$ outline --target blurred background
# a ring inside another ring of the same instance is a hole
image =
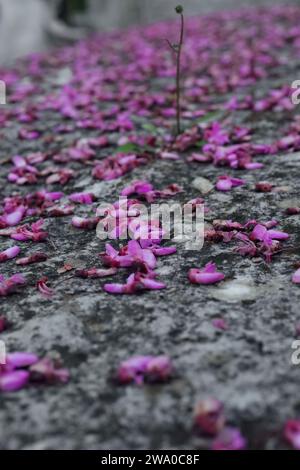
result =
[[[102,31],[127,27],[132,24],[142,24],[175,17],[174,8],[179,2],[184,6],[186,15],[194,15],[212,11],[255,5],[270,5],[292,3],[299,3],[300,0],[208,0],[149,0],[0,0],[0,65],[10,64],[17,58],[29,53],[45,50],[53,45],[76,40],[93,31]]]

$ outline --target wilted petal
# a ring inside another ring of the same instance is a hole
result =
[[[48,278],[46,277],[42,277],[37,283],[37,285],[38,289],[43,296],[48,299],[50,299],[53,295],[54,291],[47,286],[46,283],[48,282]]]
[[[17,265],[22,265],[20,266],[28,265],[45,261],[47,260],[47,255],[43,253],[35,253],[33,255],[19,259],[16,262]]]
[[[199,401],[195,409],[195,425],[200,428],[201,431],[208,435],[215,436],[222,430],[225,424],[224,407],[220,401],[210,397],[209,398]]]
[[[164,382],[170,379],[172,374],[173,368],[170,358],[166,356],[160,356],[156,357],[152,357],[147,363],[145,369],[145,377],[148,382],[152,383],[159,382]]]
[[[296,215],[300,213],[300,207],[290,207],[286,209],[286,214],[289,215]]]
[[[117,268],[111,267],[113,268],[106,269],[102,269],[92,268],[85,270],[78,270],[74,273],[77,277],[86,278],[91,278],[93,279],[106,277],[111,276],[117,273]]]
[[[273,188],[274,185],[272,183],[264,182],[258,182],[260,183],[256,183],[255,188],[256,191],[259,192],[271,192]]]
[[[60,368],[51,358],[45,358],[40,360],[31,366],[29,370],[30,374],[30,381],[35,382],[44,382],[48,384],[53,384],[58,382],[65,383],[69,380],[69,370]]]

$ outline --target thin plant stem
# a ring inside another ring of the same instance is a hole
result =
[[[176,56],[177,65],[176,68],[176,112],[177,130],[177,134],[178,136],[181,132],[181,55],[183,43],[184,35],[184,18],[183,13],[180,14],[181,18],[181,24],[180,39]]]
[[[183,7],[179,4],[175,9],[176,13],[180,15],[181,19],[181,25],[179,43],[177,44],[172,44],[167,38],[166,41],[167,43],[176,56],[176,133],[178,136],[181,132],[181,54],[183,45],[184,37],[184,22]]]

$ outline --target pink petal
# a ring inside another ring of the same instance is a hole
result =
[[[118,251],[113,248],[108,242],[105,246],[107,255],[113,258],[117,256],[118,256]]]
[[[124,294],[126,291],[126,285],[114,283],[110,284],[106,284],[104,285],[104,289],[107,293],[116,294]]]
[[[142,249],[142,257],[143,261],[147,264],[150,269],[154,269],[156,266],[156,259],[152,251],[148,249],[144,249],[143,251]]]
[[[260,169],[264,167],[265,166],[261,163],[255,162],[249,162],[251,163],[246,163],[244,166],[245,169],[251,170]]]
[[[211,448],[213,450],[241,450],[245,449],[246,445],[246,440],[241,434],[239,430],[231,427],[225,427],[221,432],[216,438],[213,442]]]
[[[160,153],[160,157],[161,159],[172,160],[176,160],[180,159],[180,157],[178,153],[172,152],[167,152],[165,151]]]
[[[269,229],[268,234],[272,239],[281,240],[285,240],[289,238],[289,234],[284,232],[282,232],[278,230],[270,230]]]
[[[137,257],[141,257],[142,255],[142,250],[139,244],[136,240],[130,240],[128,243],[128,253],[130,256]]]
[[[6,222],[8,226],[14,226],[19,224],[23,218],[25,213],[25,207],[21,206],[18,208],[13,212],[5,216],[5,222]]]
[[[25,284],[26,282],[26,281],[23,275],[18,273],[14,275],[10,278],[10,281],[14,283],[15,284]]]
[[[26,167],[27,164],[25,159],[22,157],[18,155],[17,155],[13,157],[12,156],[13,165],[14,163],[15,167],[19,168]]]
[[[69,196],[69,199],[73,202],[90,205],[91,204],[96,200],[95,195],[92,193],[74,193]]]
[[[203,272],[208,273],[215,273],[217,268],[215,263],[210,262],[206,264],[203,270]]]
[[[222,281],[225,277],[223,273],[219,272],[216,271],[216,267],[215,263],[207,263],[204,269],[196,269],[194,268],[189,270],[188,276],[191,283],[198,284],[213,284]]]
[[[8,372],[1,375],[0,376],[0,390],[5,392],[16,391],[22,389],[28,383],[29,377],[29,372],[25,371],[14,371],[12,372]]]
[[[225,424],[224,407],[220,401],[210,397],[200,401],[197,405],[195,411],[195,425],[199,428],[201,432],[211,436],[216,436],[223,429]]]
[[[148,382],[152,383],[159,382],[163,382],[171,378],[171,376],[173,369],[172,362],[168,356],[158,356],[150,359],[146,365],[145,370],[145,376]]]
[[[75,215],[72,219],[72,225],[77,228],[85,229],[90,230],[95,229],[99,222],[99,217],[84,218],[76,216]]]
[[[134,382],[140,386],[143,382],[144,378],[143,376],[145,372],[147,365],[151,359],[151,356],[137,356],[129,359],[121,363],[117,373],[117,377],[118,381],[122,384],[128,384]]]
[[[217,318],[213,320],[212,323],[215,328],[222,330],[227,330],[228,328],[228,326],[226,322],[223,318]]]
[[[195,273],[195,270],[190,270],[189,274],[189,278],[192,283],[201,284],[205,285],[217,283],[221,281],[225,278],[224,274],[220,273],[203,273],[205,272],[199,273]]]
[[[146,279],[143,279],[142,283],[147,289],[154,290],[160,290],[166,288],[166,285],[162,282],[157,281],[153,279],[148,278],[144,278]]]
[[[300,284],[300,268],[293,274],[292,278],[292,282],[298,284]]]
[[[296,419],[292,420],[288,420],[285,425],[284,432],[284,436],[287,441],[294,449],[299,450],[300,450],[300,420],[294,420]]]
[[[49,384],[53,384],[59,382],[66,383],[69,378],[69,371],[65,369],[60,369],[55,362],[51,359],[46,357],[46,358],[40,360],[36,363],[31,366],[29,370],[30,374],[30,382],[43,382]]]
[[[30,353],[17,352],[13,353],[7,354],[7,364],[9,367],[16,368],[28,367],[38,361],[38,357],[35,355]]]
[[[230,179],[225,177],[221,177],[217,183],[216,184],[216,189],[220,191],[228,191],[232,189],[233,185]]]
[[[177,252],[177,248],[174,246],[171,246],[167,247],[158,247],[152,248],[152,251],[155,256],[164,256],[171,255]]]
[[[106,277],[111,276],[117,273],[117,268],[111,267],[113,268],[105,269],[101,269],[93,268],[85,270],[79,270],[75,272],[76,277],[87,278],[91,278],[93,279]]]
[[[0,262],[3,262],[7,260],[12,259],[19,255],[20,251],[21,251],[19,247],[18,246],[14,246],[0,253]]]
[[[267,233],[267,228],[260,224],[257,224],[253,230],[251,234],[250,238],[254,240],[258,240],[262,241]]]

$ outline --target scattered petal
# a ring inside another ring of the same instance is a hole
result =
[[[208,262],[203,269],[199,269],[195,268],[190,269],[189,272],[188,276],[191,283],[198,284],[205,284],[203,285],[217,283],[223,280],[225,277],[223,273],[218,272],[215,263],[214,263]]]

